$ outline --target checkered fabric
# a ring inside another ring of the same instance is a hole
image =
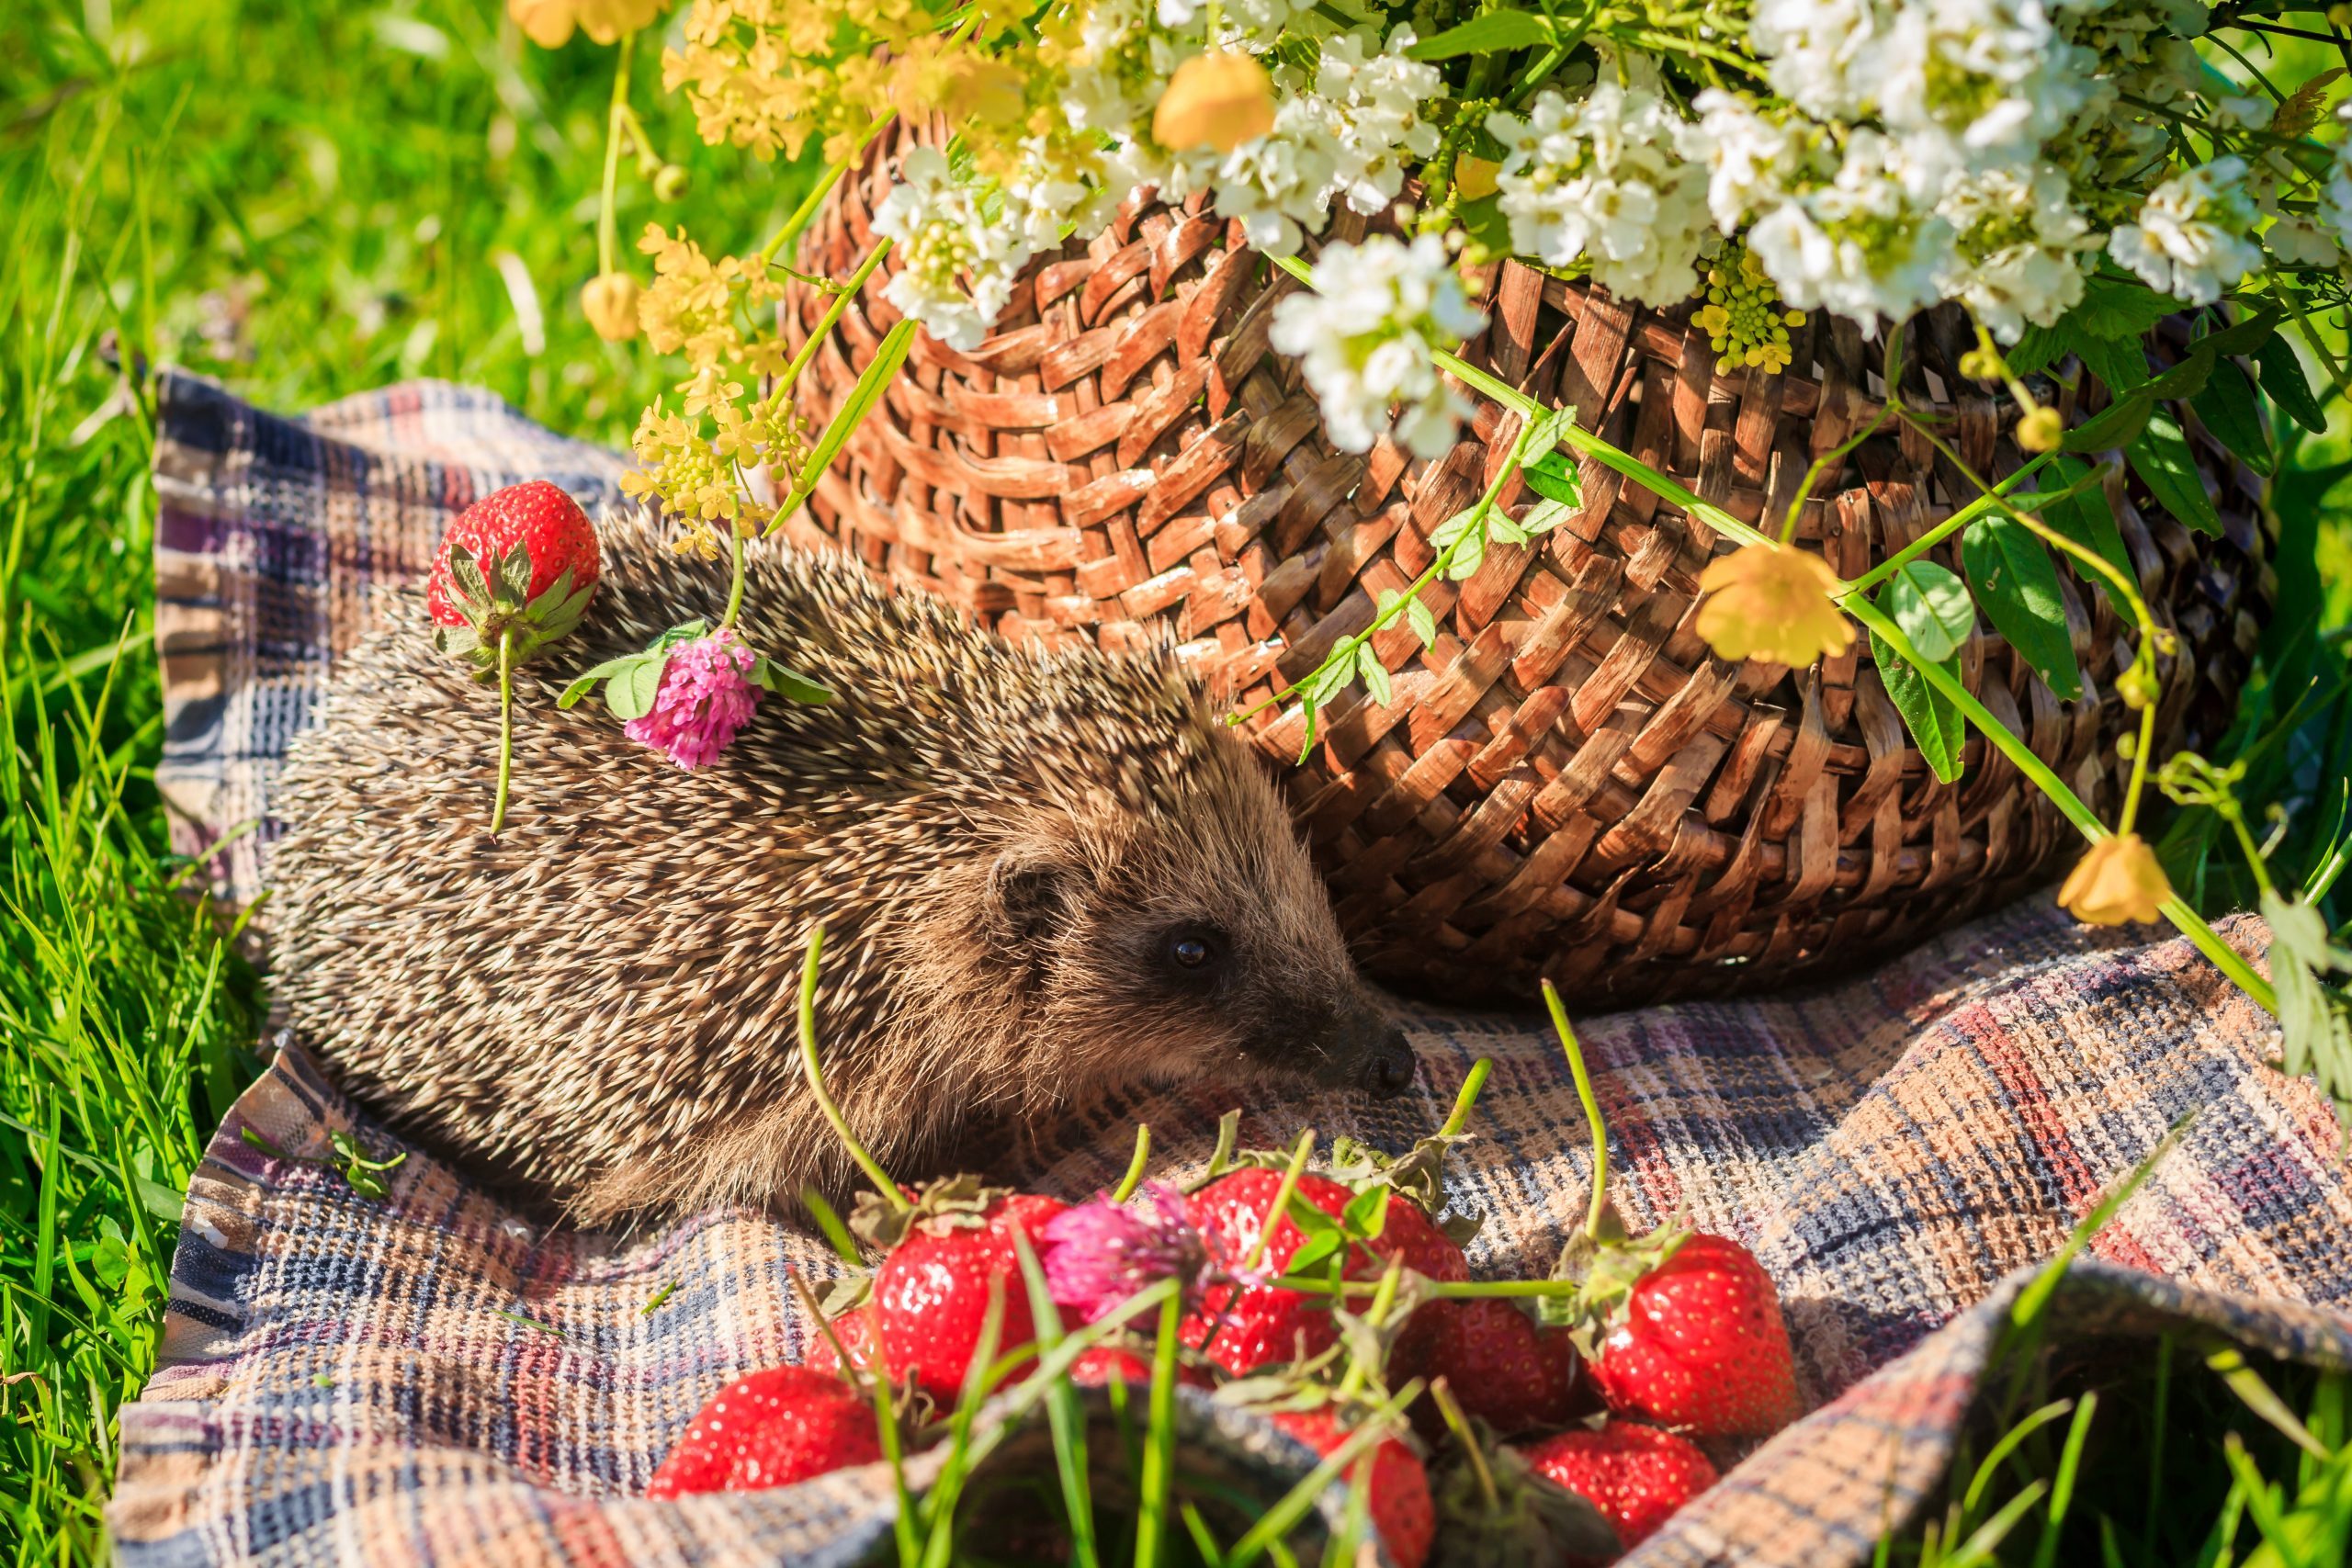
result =
[[[1680,1215],[1746,1242],[1773,1275],[1786,1304],[1810,1416],[1752,1453],[1628,1561],[1635,1564],[1860,1565],[1886,1521],[1905,1521],[1938,1484],[1989,1352],[2024,1278],[2190,1108],[2195,1122],[2062,1284],[2051,1310],[2061,1338],[2210,1330],[2280,1355],[2352,1367],[2352,1192],[2330,1107],[2267,1066],[2276,1031],[2186,943],[2083,929],[2039,900],[1970,926],[1840,988],[1788,999],[1668,1006],[1591,1021],[1584,1034],[1612,1134],[1612,1192],[1635,1227]],[[479,1564],[846,1562],[888,1557],[895,1494],[879,1466],[778,1492],[650,1504],[637,1495],[702,1400],[734,1375],[803,1354],[810,1334],[786,1276],[835,1268],[821,1245],[764,1215],[726,1211],[624,1236],[542,1228],[420,1153],[397,1167],[385,1201],[364,1200],[320,1164],[336,1130],[385,1155],[400,1146],[292,1048],[283,1051],[223,1124],[190,1190],[159,1371],[124,1416],[112,1530],[131,1568],[230,1562]],[[1279,1144],[1306,1124],[1397,1149],[1435,1124],[1472,1060],[1497,1064],[1448,1191],[1488,1218],[1471,1256],[1481,1274],[1543,1271],[1584,1212],[1589,1159],[1574,1089],[1541,1019],[1406,1011],[1422,1066],[1416,1094],[1375,1109],[1336,1099],[1252,1110],[1244,1136]],[[300,451],[368,454],[342,470],[398,490],[401,459],[382,428],[328,439],[177,385],[167,398],[161,466],[194,473],[182,422],[196,408],[211,472],[251,473],[237,434],[277,443],[270,495],[312,498],[309,532],[324,536],[366,503],[290,471]],[[1076,1200],[1117,1179],[1138,1119],[1153,1124],[1157,1172],[1179,1180],[1204,1164],[1225,1098],[1205,1089],[1112,1103],[1057,1131],[1016,1180]],[[1260,1422],[1183,1395],[1188,1472],[1269,1499],[1311,1468],[1306,1452]],[[305,656],[277,660],[276,678],[302,703],[344,630],[311,604]],[[366,401],[388,427],[427,399],[459,425],[462,392],[395,389]],[[270,624],[270,577],[248,565],[224,636]],[[223,493],[182,490],[171,504],[215,519],[223,541],[257,537]],[[261,737],[292,727],[284,714],[247,736],[241,810],[266,812]],[[1005,1474],[1050,1462],[1034,1427],[1015,1424],[993,1462]],[[491,435],[472,451],[473,475],[529,469]],[[410,502],[413,541],[482,482],[473,476],[439,508]],[[209,666],[260,680],[250,647]],[[232,677],[209,699],[227,713],[251,696]],[[526,430],[498,405],[477,402],[491,428]],[[349,539],[275,557],[334,558]],[[2251,950],[2262,932],[2247,920],[2224,933]],[[280,510],[275,536],[302,533],[302,519]],[[315,598],[316,568],[285,595]],[[174,680],[175,727],[193,698]]]

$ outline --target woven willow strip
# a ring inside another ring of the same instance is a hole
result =
[[[1398,987],[1467,1000],[1526,996],[1544,974],[1586,1007],[1762,987],[1899,948],[2050,878],[2081,846],[2054,807],[1973,735],[1958,785],[1939,784],[1911,744],[1864,643],[1811,670],[1715,660],[1691,630],[1698,571],[1730,542],[1637,485],[1588,461],[1581,513],[1529,547],[1493,547],[1474,577],[1428,592],[1441,632],[1429,650],[1401,621],[1372,645],[1394,675],[1389,706],[1358,691],[1329,709],[1306,764],[1297,712],[1269,711],[1252,736],[1279,767],[1368,969]],[[1517,418],[1483,404],[1468,438],[1438,461],[1333,449],[1295,367],[1266,346],[1272,304],[1295,287],[1199,205],[1133,200],[1097,240],[1032,266],[992,336],[967,354],[919,335],[907,368],[791,527],[803,544],[841,543],[888,579],[950,598],[1009,637],[1124,649],[1170,637],[1222,703],[1245,705],[1288,687],[1430,562],[1430,533],[1477,494],[1508,447]],[[1722,374],[1687,309],[1658,312],[1507,263],[1482,278],[1494,325],[1464,355],[1747,522],[1784,515],[1810,463],[1869,421],[1883,396],[1883,345],[1821,312],[1795,330],[1789,372]],[[2194,536],[2117,468],[2105,489],[2146,598],[2180,637],[2161,665],[2165,746],[2214,744],[2228,723],[2268,601],[2255,481],[2180,409],[2225,536]],[[1983,625],[1962,656],[1966,684],[2102,814],[2116,810],[2127,770],[2113,743],[2133,722],[2111,687],[2134,642],[2106,590],[2061,573],[2086,696],[2067,705]],[[1804,503],[1798,537],[1849,578],[1917,537],[1975,491],[1917,433],[1883,427]],[[1972,338],[1957,310],[1939,310],[1910,331],[1901,389],[1977,474],[2014,472],[2013,409],[1954,371]],[[907,131],[842,186],[805,243],[803,268],[842,277],[864,252]],[[897,318],[871,287],[816,358],[803,415],[821,424]],[[796,348],[829,301],[801,289],[784,307]],[[2173,322],[2154,347],[2168,359],[2186,333]],[[1953,540],[1931,558],[1962,570]]]

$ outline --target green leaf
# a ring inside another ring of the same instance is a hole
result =
[[[1395,697],[1389,671],[1367,641],[1358,647],[1357,667],[1374,702],[1384,707],[1391,705]]]
[[[1940,662],[1954,657],[1965,644],[1975,626],[1974,606],[1965,584],[1947,569],[1922,558],[1901,567],[1888,578],[1877,602],[1898,625],[1923,658]]]
[[[662,674],[668,661],[668,651],[664,649],[639,656],[624,673],[608,682],[605,694],[607,706],[616,717],[625,722],[636,719],[650,712],[659,688]]]
[[[2059,698],[2072,700],[2082,694],[2079,670],[2067,627],[2058,575],[2045,547],[2027,527],[2004,514],[1995,513],[1972,524],[1962,535],[1962,558],[1968,578],[1993,626],[2038,671]]]
[[[775,522],[780,524],[843,448],[867,413],[880,400],[910,353],[917,323],[911,317],[902,318],[884,338],[869,366],[861,375],[812,450],[802,470],[804,478],[789,509],[779,509]]]
[[[2192,405],[2206,428],[2231,451],[2261,474],[2271,475],[2275,465],[2268,428],[2253,384],[2234,361],[2223,358],[2216,362],[2210,380],[2192,399]]]
[[[831,702],[837,694],[824,683],[764,657],[756,657],[749,677],[752,682],[774,694],[803,705],[820,705]]]
[[[1572,509],[1581,506],[1580,476],[1576,465],[1566,454],[1554,449],[1534,462],[1524,464],[1521,471],[1529,488],[1544,498]]]
[[[1430,544],[1436,552],[1442,553],[1467,532],[1479,515],[1480,506],[1475,503],[1448,518],[1430,536]]]
[[[2136,338],[2128,342],[2093,338],[2076,344],[2076,351],[2083,362],[2120,402],[2128,390],[2144,384],[2150,378],[2144,351]]]
[[[2122,399],[2086,423],[2067,432],[2062,445],[2065,452],[2101,452],[2125,446],[2139,436],[2155,408],[2154,398],[2141,392]]]
[[[2255,351],[2261,389],[2290,418],[2312,434],[2324,434],[2327,424],[2326,415],[2309,387],[2300,355],[2290,340],[2276,335]]]
[[[1957,707],[1935,691],[1919,672],[1902,658],[1873,631],[1871,635],[1872,658],[1890,696],[1904,719],[1914,742],[1941,782],[1953,784],[1960,777],[1966,723]],[[1956,660],[1942,665],[1957,681],[1959,671]]]
[[[1437,637],[1437,626],[1434,615],[1427,604],[1417,595],[1408,605],[1405,613],[1408,623],[1419,639],[1425,649],[1432,648]]]
[[[1546,498],[1530,507],[1525,516],[1521,519],[1518,525],[1523,534],[1532,536],[1546,533],[1576,514],[1580,509],[1577,505]]]
[[[2169,413],[2154,413],[2142,434],[2126,450],[2126,459],[2161,505],[2195,532],[2217,537],[2222,532],[2222,524],[2181,429]]]
[[[465,551],[452,551],[450,564],[451,575],[462,597],[476,610],[485,608],[492,603],[492,595],[489,583],[474,556]]]
[[[2071,498],[2041,508],[2036,514],[2062,536],[2094,552],[2113,565],[2127,580],[2136,581],[2136,572],[2101,485],[2092,485]],[[2091,470],[2080,458],[2063,457],[2052,460],[2053,476],[2064,489],[2077,483]],[[2102,575],[2080,567],[2077,574],[2103,588],[2107,586]]]
[[[526,601],[532,571],[532,564],[527,549],[519,545],[499,558],[496,566],[500,596],[519,606]]]
[[[2003,351],[2003,357],[2013,374],[2021,378],[2044,369],[2069,350],[2069,344],[2065,333],[2056,328],[2028,325],[2016,345]]]
[[[1449,581],[1461,581],[1474,575],[1483,563],[1487,542],[1486,531],[1480,530],[1464,530],[1458,547],[1448,564],[1444,575]]]
[[[2276,336],[2283,314],[2276,305],[2268,305],[2229,326],[2218,329],[2199,339],[2195,346],[2199,349],[2209,351],[2218,357],[2232,357],[2257,353],[2262,346]]]
[[[1354,1195],[1343,1208],[1341,1224],[1349,1235],[1363,1241],[1376,1241],[1384,1233],[1390,1202],[1396,1189],[1385,1184],[1376,1184]]]
[[[1503,53],[1552,43],[1556,36],[1551,24],[1543,17],[1523,12],[1500,10],[1488,12],[1418,42],[1405,51],[1407,57],[1418,61],[1437,61],[1472,54]]]
[[[2084,339],[2139,339],[2159,321],[2185,308],[2184,302],[2156,292],[2140,281],[2110,276],[2094,276],[2086,280],[2084,297],[2062,320],[2059,327],[2079,340]]]
[[[633,653],[605,661],[580,674],[568,685],[558,700],[558,708],[567,710],[574,706],[599,680],[609,680],[622,675],[649,656],[644,653]]]

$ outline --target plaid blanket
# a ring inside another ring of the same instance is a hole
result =
[[[2352,1367],[2352,1194],[2329,1106],[2267,1064],[2276,1032],[2185,943],[2077,928],[2040,899],[1977,923],[1840,987],[1797,998],[1669,1006],[1591,1021],[1585,1035],[1612,1134],[1613,1190],[1630,1224],[1685,1216],[1749,1245],[1786,1302],[1809,1417],[1758,1449],[1630,1560],[1636,1564],[1853,1565],[1932,1493],[2022,1278],[2192,1106],[2197,1121],[2064,1280],[2052,1306],[2053,1333],[2084,1338],[2199,1328],[2288,1357]],[[231,1113],[190,1189],[158,1372],[124,1416],[112,1530],[126,1562],[845,1563],[888,1555],[894,1495],[884,1472],[854,1470],[781,1492],[650,1504],[637,1495],[703,1398],[741,1371],[800,1357],[810,1337],[786,1276],[835,1268],[821,1245],[765,1215],[724,1211],[628,1236],[541,1228],[420,1153],[397,1167],[382,1201],[362,1199],[316,1159],[345,1132],[386,1157],[400,1145],[289,1046]],[[172,478],[158,566],[214,640],[166,644],[174,793],[192,847],[266,816],[270,769],[379,577],[419,570],[447,513],[486,487],[548,468],[591,503],[604,496],[616,460],[533,430],[502,404],[452,388],[395,389],[293,423],[252,412],[198,382],[166,381],[158,468]],[[1498,1063],[1449,1191],[1489,1217],[1471,1253],[1480,1272],[1541,1272],[1583,1213],[1588,1162],[1575,1091],[1541,1020],[1408,1010],[1402,1018],[1425,1064],[1416,1094],[1377,1108],[1335,1100],[1255,1110],[1244,1134],[1276,1143],[1303,1124],[1396,1148],[1430,1127],[1476,1056]],[[1054,1134],[1017,1179],[1072,1199],[1117,1179],[1137,1119],[1154,1125],[1157,1170],[1177,1179],[1204,1163],[1222,1100],[1203,1089],[1117,1102]],[[1311,1468],[1311,1455],[1265,1425],[1186,1393],[1182,1426],[1189,1471],[1270,1499]],[[267,833],[219,873],[232,891],[256,886]],[[997,1450],[1001,1472],[1046,1462],[1025,1427]],[[2262,933],[2248,920],[2226,933],[2251,949]]]

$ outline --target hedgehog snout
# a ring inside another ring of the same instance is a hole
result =
[[[1416,1074],[1417,1059],[1402,1031],[1368,999],[1345,1009],[1331,1023],[1320,1042],[1325,1077],[1338,1086],[1359,1090],[1376,1100],[1395,1099],[1408,1090]]]

